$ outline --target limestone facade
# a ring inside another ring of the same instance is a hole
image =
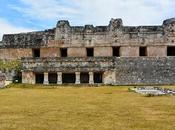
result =
[[[77,26],[71,26],[69,22],[65,20],[58,21],[58,22],[55,28],[43,31],[17,34],[5,34],[2,41],[0,43],[0,59],[10,60],[19,59],[22,63],[22,82],[32,84],[38,83],[49,84],[65,84],[69,83],[78,84],[85,83],[90,84],[94,84],[98,83],[103,84],[119,85],[160,84],[175,84],[175,18],[164,20],[163,25],[157,26],[124,26],[121,19],[111,19],[108,26],[98,26],[94,27],[93,25]]]

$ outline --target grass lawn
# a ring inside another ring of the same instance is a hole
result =
[[[132,92],[128,92],[128,87],[71,87],[45,88],[41,88],[41,86],[21,85],[12,85],[15,87],[12,87],[0,90],[0,129],[5,130],[56,130],[54,129],[61,130],[175,130],[175,96],[147,97]],[[175,89],[175,85],[170,87]]]

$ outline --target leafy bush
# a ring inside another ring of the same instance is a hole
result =
[[[8,70],[12,70],[19,71],[21,70],[21,62],[18,60],[4,61],[6,60],[0,60],[0,71]]]
[[[129,86],[128,91],[131,92],[136,92],[131,88]]]

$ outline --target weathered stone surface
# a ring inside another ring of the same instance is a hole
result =
[[[35,73],[43,73],[41,74],[52,72],[59,74],[58,79],[58,83],[61,84],[61,78],[60,73],[64,72],[65,73],[69,72],[78,74],[82,72],[90,73],[89,74],[91,80],[88,82],[93,84],[93,72],[99,72],[103,74],[103,83],[106,84],[125,85],[166,84],[175,84],[175,57],[167,57],[167,47],[171,46],[175,46],[175,20],[171,19],[165,20],[163,24],[159,26],[124,26],[121,19],[112,19],[107,26],[95,26],[91,25],[79,26],[71,26],[67,20],[58,21],[56,28],[38,32],[33,32],[17,34],[8,34],[3,36],[3,39],[0,43],[0,59],[7,60],[18,59],[22,60],[23,67],[22,69],[23,83],[28,83],[35,84]],[[119,58],[113,57],[113,47],[119,47],[120,54]],[[86,48],[94,48],[94,57],[87,57]],[[140,47],[146,47],[146,57],[140,57],[139,50]],[[67,48],[67,58],[61,58],[60,51],[61,48]],[[36,58],[33,58],[33,49],[37,48],[40,49],[40,57]],[[79,75],[77,75],[77,83],[79,83]]]
[[[23,70],[29,71],[31,70],[35,72],[61,72],[77,72],[75,71],[82,72],[105,72],[103,77],[104,81],[105,84],[126,85],[144,85],[149,84],[153,85],[158,84],[175,84],[175,68],[174,70],[175,62],[175,57],[161,57],[157,58],[139,57],[123,57],[119,58],[111,57],[93,57],[89,58],[42,58],[38,59],[26,58],[22,59],[23,65]]]
[[[6,78],[4,74],[0,72],[0,89],[5,87],[5,82]]]
[[[138,93],[142,94],[146,96],[154,96],[169,95],[175,95],[175,90],[172,90],[167,88],[163,88],[156,86],[157,87],[151,86],[145,86],[147,87],[143,86],[141,87],[130,88],[130,90],[132,90]]]
[[[28,71],[26,71],[22,73],[22,78],[23,76],[22,81],[22,83],[33,84],[35,84],[35,77],[34,72]]]
[[[148,56],[153,57],[166,57],[167,56],[167,52],[166,49],[167,51],[166,46],[148,46],[147,48],[147,52]]]
[[[141,85],[152,84],[150,85],[159,84],[175,84],[175,68],[174,70],[175,62],[175,58],[173,57],[162,57],[157,58],[153,57],[154,58],[148,57],[143,58],[139,57],[137,58],[120,58],[119,60],[115,60],[116,78],[116,84],[125,85]]]
[[[170,18],[172,19],[168,19],[163,22],[163,25],[174,24],[175,24],[175,18]]]
[[[61,72],[59,71],[64,72],[74,71],[72,72],[79,71],[83,71],[87,72],[92,71],[104,71],[110,69],[114,67],[114,59],[109,57],[100,57],[96,58],[92,57],[84,57],[86,58],[78,57],[67,57],[61,58],[57,57],[55,58],[48,57],[46,58],[36,58],[38,59],[32,58],[22,58],[22,62],[23,70],[32,70],[35,72]]]
[[[42,47],[40,50],[41,57],[60,57],[60,49],[56,47]],[[32,57],[30,56],[28,56],[28,57]],[[26,57],[27,57],[27,56],[26,56]]]
[[[7,34],[3,36],[3,40],[0,44],[0,48],[35,48],[43,46],[49,46],[49,41],[51,40],[60,41],[60,43],[63,43],[62,47],[78,47],[87,46],[85,47],[92,46],[120,46],[127,45],[131,46],[140,45],[172,45],[172,39],[173,41],[175,35],[174,34],[175,30],[173,25],[175,24],[173,19],[166,20],[162,26],[134,26],[136,27],[128,26],[124,26],[121,19],[111,19],[111,20],[108,26],[98,26],[94,27],[93,25],[77,26],[70,26],[69,22],[64,20],[60,21],[58,21],[56,28],[38,32],[23,33],[17,34]],[[53,45],[58,47],[58,45],[57,44]]]
[[[112,56],[112,47],[95,47],[94,50],[94,56],[97,57],[107,57],[110,56],[108,57]]]
[[[3,48],[41,48],[39,47],[47,45],[48,40],[49,40],[53,39],[54,35],[54,29],[50,29],[48,30],[37,32],[24,33],[16,34],[5,34],[3,37],[2,43],[0,47]]]
[[[21,58],[21,57],[25,57],[23,56],[28,57],[32,57],[32,49],[26,48],[15,48],[17,49],[13,48],[2,48],[4,49],[0,49],[0,59],[5,60],[5,59],[10,60],[22,59]]]
[[[125,47],[120,47],[120,55],[123,57],[138,57],[139,55],[139,47],[135,46],[136,47],[132,46],[123,46]]]
[[[84,47],[80,48],[73,47],[69,48],[68,47],[68,51],[67,54],[68,52],[68,57],[86,57],[86,48]]]

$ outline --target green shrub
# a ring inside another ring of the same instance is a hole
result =
[[[134,90],[129,87],[128,90],[130,92],[136,92]]]
[[[20,71],[21,69],[21,64],[20,60],[10,60],[12,61],[8,60],[10,61],[0,60],[0,71],[7,70],[11,70]]]

